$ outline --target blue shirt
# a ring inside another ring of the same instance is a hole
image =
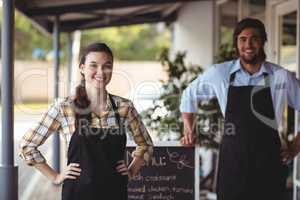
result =
[[[269,73],[271,93],[277,123],[281,128],[285,105],[287,104],[296,110],[300,112],[300,81],[296,79],[295,74],[290,72],[278,65],[268,62],[264,62],[258,72],[252,75],[247,72],[241,67],[239,59],[213,65],[202,74],[200,74],[194,81],[193,80],[183,92],[181,100],[180,109],[181,112],[196,113],[198,109],[199,101],[211,99],[217,97],[223,116],[225,116],[225,111],[227,103],[227,96],[231,74],[236,72],[235,79],[232,84],[235,86],[260,85],[265,85],[264,73]],[[298,130],[300,130],[299,126]]]

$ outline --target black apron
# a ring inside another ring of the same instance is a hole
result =
[[[287,167],[281,163],[280,152],[281,144],[278,131],[264,123],[254,115],[252,109],[264,116],[270,119],[275,119],[275,117],[268,74],[264,73],[265,81],[265,86],[233,86],[232,83],[235,77],[235,72],[230,76],[230,85],[228,91],[228,100],[225,115],[225,122],[224,133],[220,147],[217,187],[217,196],[218,200],[284,200],[284,195],[287,171]],[[252,93],[254,87],[259,91],[252,94]]]
[[[121,122],[119,113],[118,113],[116,105],[110,95],[109,97],[114,111],[118,126],[118,128],[92,128],[88,126],[78,126],[73,134],[69,145],[68,154],[68,165],[71,163],[79,163],[82,171],[80,176],[76,180],[70,179],[66,179],[63,184],[62,193],[62,200],[127,200],[127,188],[128,176],[121,175],[116,169],[117,161],[123,160],[125,155],[126,139],[125,128]]]

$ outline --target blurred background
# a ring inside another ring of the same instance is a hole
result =
[[[182,133],[182,119],[179,111],[180,95],[187,85],[208,67],[214,63],[233,59],[232,42],[232,33],[237,22],[245,17],[256,17],[265,23],[269,38],[265,48],[268,60],[279,64],[299,75],[299,38],[299,18],[300,4],[298,0],[226,0],[162,1],[133,3],[129,0],[113,1],[112,5],[104,1],[99,3],[108,4],[98,9],[72,12],[72,8],[85,3],[92,5],[98,1],[71,1],[65,0],[55,1],[33,0],[31,1],[16,1],[15,22],[15,66],[14,79],[15,105],[14,109],[15,115],[14,131],[15,147],[15,161],[19,166],[19,198],[23,200],[46,199],[59,199],[60,193],[60,187],[55,187],[39,173],[25,165],[18,157],[18,144],[23,134],[37,121],[53,101],[54,95],[54,67],[53,30],[49,27],[55,23],[54,15],[63,9],[60,39],[59,98],[63,98],[71,94],[73,89],[78,83],[78,60],[80,50],[90,43],[98,41],[107,43],[113,50],[115,59],[113,79],[108,89],[112,93],[131,99],[140,113],[154,141],[178,141]],[[202,198],[215,199],[215,193],[216,168],[218,157],[218,150],[223,120],[216,99],[208,102],[201,102],[198,115],[199,120],[201,141],[200,160],[200,185]],[[280,132],[286,140],[295,133],[298,124],[297,113],[287,106],[280,128]],[[287,179],[287,199],[295,199],[300,186],[298,168],[298,159],[290,165],[290,173]],[[51,149],[52,137],[40,148],[51,164],[52,153]],[[65,163],[63,142],[61,142],[61,163]],[[86,19],[86,23],[77,20]],[[2,5],[0,11],[2,17]]]

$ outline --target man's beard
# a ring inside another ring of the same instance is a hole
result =
[[[249,64],[257,64],[259,60],[258,58],[259,56],[258,55],[254,55],[253,57],[249,59],[250,58],[246,58],[246,56],[241,56],[240,58],[244,63]]]
[[[260,50],[258,54],[254,55],[252,58],[248,58],[245,56],[241,55],[240,58],[244,63],[249,64],[255,65],[256,64],[262,61],[263,59],[263,54],[264,54],[263,50]]]

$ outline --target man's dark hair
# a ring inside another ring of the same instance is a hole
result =
[[[239,54],[237,44],[238,35],[245,29],[248,28],[252,28],[256,29],[259,33],[259,35],[263,43],[263,47],[267,39],[267,35],[264,24],[259,20],[254,18],[245,18],[238,22],[238,23],[235,28],[233,35],[233,47],[235,50],[236,55],[239,56]],[[266,59],[266,55],[264,51],[264,49],[262,49],[262,55],[264,60]]]

